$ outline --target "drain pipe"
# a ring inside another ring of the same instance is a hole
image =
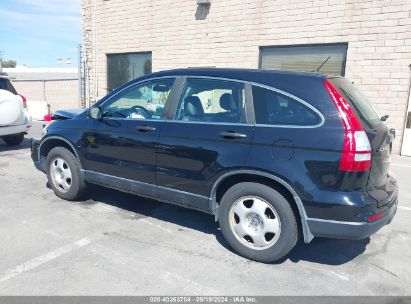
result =
[[[406,110],[404,122],[400,148],[400,155],[402,155],[402,150],[404,142],[404,136],[407,125],[407,120],[410,119],[411,119],[411,116],[408,115],[409,111],[411,95],[411,64],[408,65],[410,71],[409,74],[409,86],[408,90],[409,94],[408,95],[408,99],[406,105]]]

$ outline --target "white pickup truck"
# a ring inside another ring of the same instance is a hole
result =
[[[26,98],[18,94],[14,87],[8,78],[0,75],[0,136],[9,146],[18,145],[23,141],[25,135],[31,126],[32,120],[27,111],[27,105]]]

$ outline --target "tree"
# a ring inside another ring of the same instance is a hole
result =
[[[7,60],[2,62],[2,67],[7,68],[15,68],[17,64],[18,63],[14,60]]]
[[[111,91],[125,83],[130,80],[130,74],[129,70],[130,62],[128,56],[118,55],[110,55],[108,62],[108,91]]]
[[[152,72],[152,63],[151,59],[147,59],[144,65],[144,75],[148,75],[149,74]]]

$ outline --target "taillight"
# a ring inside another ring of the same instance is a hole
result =
[[[51,114],[47,114],[45,115],[44,116],[44,121],[48,122],[52,121],[52,115]]]
[[[360,122],[350,105],[330,81],[326,80],[325,79],[324,84],[340,115],[344,125],[345,131],[342,157],[340,163],[340,170],[345,171],[368,171],[371,166],[371,156],[372,152],[369,139]]]
[[[27,108],[27,100],[25,96],[19,94],[19,95],[22,99],[23,103],[23,108]]]

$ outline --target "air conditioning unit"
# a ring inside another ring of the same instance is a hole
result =
[[[209,5],[211,4],[211,0],[196,0],[198,6],[199,5]]]

